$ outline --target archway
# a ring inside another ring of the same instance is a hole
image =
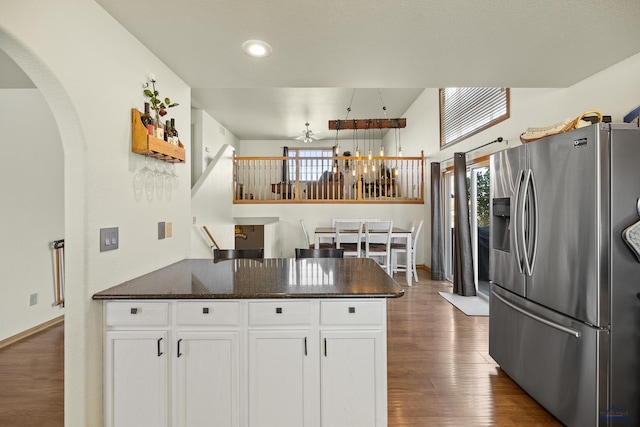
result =
[[[0,27],[0,49],[19,66],[39,90],[43,99],[48,105],[59,133],[63,151],[64,175],[64,235],[66,246],[65,356],[65,396],[74,385],[82,384],[86,367],[82,357],[85,351],[77,337],[86,335],[86,327],[82,315],[86,299],[85,282],[86,272],[85,259],[85,185],[84,181],[85,143],[78,118],[63,88],[54,75],[35,53]],[[69,399],[65,399],[65,425],[70,425],[70,419],[83,420],[87,405],[83,402],[74,401],[73,411],[67,410],[71,407]],[[73,348],[68,345],[68,337],[75,337]],[[17,180],[14,185],[20,184]]]

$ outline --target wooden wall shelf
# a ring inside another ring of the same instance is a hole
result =
[[[131,108],[132,134],[132,152],[164,160],[168,162],[179,163],[185,163],[186,159],[184,146],[180,141],[178,146],[172,144],[148,134],[147,130],[142,123],[141,118],[141,114],[136,108]]]

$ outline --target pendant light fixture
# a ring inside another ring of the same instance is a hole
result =
[[[380,156],[384,157],[384,147],[382,141],[382,129],[398,129],[406,127],[406,118],[399,118],[391,119],[387,118],[386,107],[382,99],[381,89],[378,89],[378,91],[384,115],[384,119],[380,119],[348,120],[348,118],[355,93],[355,88],[353,90],[347,113],[347,117],[343,120],[329,120],[329,130],[334,130],[338,131],[343,130],[354,130],[363,129],[366,131],[375,128],[380,129],[381,133],[380,148]],[[367,157],[370,161],[372,159],[371,146],[371,141],[370,143]],[[356,156],[359,157],[359,150],[356,146]]]

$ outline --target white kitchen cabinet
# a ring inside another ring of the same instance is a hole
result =
[[[249,426],[254,427],[276,426],[281,427],[312,427],[317,409],[314,391],[318,387],[313,374],[318,358],[315,344],[317,333],[311,333],[315,305],[310,301],[299,301],[252,301],[248,303],[248,384]]]
[[[104,365],[105,363],[105,427],[168,427],[169,410],[167,331],[107,331]]]
[[[104,379],[105,383],[105,406],[104,410],[106,427],[165,427],[169,425],[169,405],[170,401],[168,381],[170,344],[168,330],[169,302],[156,302],[128,301],[116,303],[107,303],[105,309],[105,324],[108,330],[105,335]]]
[[[177,425],[181,427],[222,426],[239,427],[239,332],[187,332],[177,331],[176,336],[176,395]]]
[[[249,370],[248,374],[249,400],[249,427],[277,426],[282,427],[302,427],[313,426],[314,393],[313,367],[318,358],[309,354],[309,330],[304,330],[280,331],[249,331]]]
[[[386,299],[336,299],[175,300],[139,301],[108,301],[105,305],[105,427],[197,427],[202,426],[247,427],[387,427],[386,332]]]
[[[382,331],[326,331],[321,333],[322,342],[321,371],[321,419],[323,427],[378,427],[387,425],[386,400],[386,370],[379,365],[385,360]]]
[[[320,302],[321,368],[321,427],[387,427],[386,326],[386,306],[384,300],[325,300]]]

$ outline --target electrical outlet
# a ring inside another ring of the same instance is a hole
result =
[[[165,222],[158,222],[158,239],[164,239],[165,237]]]
[[[36,293],[32,293],[34,294],[30,294],[29,302],[29,306],[32,306],[37,304],[38,300],[38,294]]]
[[[165,234],[167,238],[173,237],[172,236],[172,223],[167,221],[165,229]]]
[[[100,252],[112,250],[119,248],[119,231],[118,227],[112,227],[110,228],[104,228],[100,229]]]

